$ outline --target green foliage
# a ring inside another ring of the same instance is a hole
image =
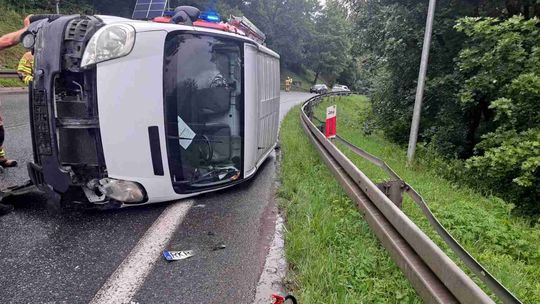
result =
[[[319,76],[323,71],[327,77],[336,78],[352,63],[352,59],[349,53],[351,46],[350,39],[348,39],[350,31],[346,10],[335,1],[328,1],[325,7],[320,14],[315,17],[315,30],[311,34],[312,36],[307,47],[307,52],[306,65],[313,70],[316,74],[313,84],[317,82]]]
[[[356,51],[362,59],[360,60],[364,74],[362,81],[364,86],[368,86],[376,119],[380,128],[384,130],[389,138],[399,143],[407,143],[416,86],[427,2],[423,1],[368,1],[356,4],[358,8],[354,16],[357,38]],[[440,118],[443,110],[448,121],[460,121],[459,117],[448,118],[447,114],[456,112],[449,104],[440,100],[439,93],[445,92],[445,99],[452,97],[452,83],[454,79],[446,76],[453,71],[452,59],[460,50],[459,34],[453,28],[453,21],[458,11],[450,9],[451,4],[448,0],[438,3],[437,22],[434,32],[433,49],[428,77],[435,80],[438,86],[428,86],[425,96],[423,117]],[[423,138],[443,135],[448,128],[443,126],[437,119],[423,119],[421,136]]]
[[[305,50],[309,40],[310,34],[313,29],[313,16],[319,8],[318,0],[293,0],[289,1],[267,0],[245,2],[240,8],[250,20],[266,34],[268,46],[278,52],[281,56],[281,63],[296,71],[300,70],[306,58],[306,54]]]
[[[538,182],[540,174],[537,164],[538,150],[530,147],[537,143],[536,129],[540,122],[539,86],[540,68],[540,23],[534,15],[540,14],[540,3],[530,4],[519,1],[511,2],[494,1],[490,2],[444,1],[438,3],[435,19],[426,86],[423,103],[419,140],[431,151],[435,151],[448,158],[468,159],[466,173],[473,176],[471,183],[484,189],[490,188],[520,206],[540,211]],[[405,0],[359,1],[350,0],[355,10],[354,19],[357,36],[354,48],[364,74],[360,80],[372,98],[374,121],[390,140],[403,145],[408,141],[427,6],[427,1]],[[509,17],[520,12],[522,16]]]
[[[0,10],[2,10],[2,14],[0,14],[0,36],[4,33],[12,32],[19,29],[23,26],[23,22],[24,16],[14,11],[8,9],[0,3]],[[0,53],[0,69],[16,69],[20,58],[24,53],[24,49],[20,46],[16,47],[2,50]],[[3,84],[12,83],[12,78],[6,82],[1,83]]]
[[[539,20],[535,18],[527,20],[519,15],[503,21],[492,18],[462,18],[455,27],[468,36],[467,46],[460,53],[458,65],[466,80],[459,94],[460,100],[465,108],[477,107],[484,102],[493,114],[492,124],[495,126],[494,130],[483,135],[482,140],[476,147],[477,155],[469,159],[467,163],[472,172],[483,179],[487,184],[496,188],[505,196],[513,199],[516,203],[538,212],[540,208],[539,202],[540,194],[540,124],[540,68],[538,64],[540,56],[538,44],[540,40]]]
[[[32,0],[0,0],[0,4],[2,3],[11,9],[22,13],[26,15],[28,14],[47,13],[56,13],[56,0],[48,0],[44,1]],[[68,13],[92,13],[92,0],[61,0],[60,5],[61,13],[65,14]],[[117,2],[125,2],[121,4],[126,4],[127,0],[121,0]],[[111,6],[116,6],[113,2]],[[99,3],[99,0],[95,1]]]

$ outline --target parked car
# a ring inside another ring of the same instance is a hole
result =
[[[310,88],[310,93],[324,94],[328,92],[328,87],[324,84],[316,84]]]
[[[339,85],[337,84],[332,87],[332,92],[349,92],[350,90],[347,86],[343,85]]]

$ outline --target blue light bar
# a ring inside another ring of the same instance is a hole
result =
[[[210,22],[219,22],[221,21],[221,17],[220,16],[217,12],[213,11],[205,11],[201,13],[199,17],[202,21],[203,20]]]

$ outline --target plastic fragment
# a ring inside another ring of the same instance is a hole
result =
[[[218,244],[220,245],[216,245],[213,249],[214,251],[221,250],[226,248],[226,245],[224,244]]]

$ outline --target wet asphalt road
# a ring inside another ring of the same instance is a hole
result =
[[[43,197],[37,194],[18,198],[16,212],[0,218],[0,303],[88,303],[130,252],[140,239],[169,204],[160,204],[152,206],[102,212],[88,212],[74,211],[52,212],[45,207]],[[195,250],[196,255],[191,259],[169,263],[160,258],[132,300],[139,303],[251,303],[254,297],[256,285],[264,264],[265,256],[273,233],[276,210],[274,199],[275,175],[275,156],[266,161],[254,179],[231,189],[196,197],[181,226],[174,234],[167,248],[173,250]],[[26,96],[0,96],[7,136],[5,145],[10,155],[22,162],[19,168],[7,170],[0,178],[0,189],[26,181],[27,176],[24,163],[32,159]],[[313,95],[302,93],[282,93],[280,120],[290,108]],[[223,243],[225,249],[212,250]]]

